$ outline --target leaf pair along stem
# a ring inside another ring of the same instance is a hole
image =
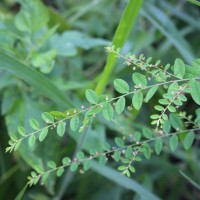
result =
[[[97,104],[96,104],[88,108],[86,108],[77,113],[75,113],[70,116],[68,116],[63,119],[62,119],[50,124],[43,128],[37,130],[31,133],[25,135],[19,139],[13,141],[16,143],[17,147],[19,147],[18,143],[20,143],[25,139],[30,137],[36,134],[38,134],[44,129],[53,128],[51,127],[56,127],[59,123],[63,122],[68,119],[78,115],[92,109],[103,106],[105,102]],[[144,90],[150,89],[156,86],[157,87],[173,83],[178,82],[185,82],[191,80],[189,79],[180,79],[178,80],[171,80],[167,82],[163,82],[161,83],[155,84],[148,86],[135,90],[131,91],[121,95],[107,100],[106,102],[109,103],[117,100],[123,97],[125,97],[129,95],[134,94],[138,92],[140,92]],[[198,77],[199,78],[195,78],[195,80],[199,80],[200,78]],[[15,148],[11,149],[11,150],[12,151]],[[16,147],[15,151],[17,149]],[[11,151],[10,150],[6,150],[9,151]]]
[[[120,151],[128,148],[129,147],[141,146],[147,143],[153,142],[154,141],[158,141],[156,140],[161,139],[172,136],[176,136],[182,133],[193,132],[198,131],[200,130],[199,126],[198,128],[194,128],[186,130],[177,131],[172,133],[167,134],[157,135],[156,137],[149,139],[148,139],[144,141],[134,143],[129,145],[121,146],[117,148],[115,148],[105,152],[99,153],[95,155],[87,157],[83,159],[76,159],[72,161],[68,164],[64,164],[56,167],[47,171],[42,172],[38,174],[35,177],[36,180],[37,178],[38,182],[40,178],[46,174],[48,174],[56,171],[60,169],[61,168],[65,168],[73,164],[74,163],[81,164],[88,160],[92,160],[102,155],[109,154],[111,154],[115,152],[116,151]]]

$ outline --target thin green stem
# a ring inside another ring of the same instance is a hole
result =
[[[196,131],[200,130],[200,127],[196,128],[186,130],[178,131],[171,133],[163,135],[159,135],[155,137],[144,141],[138,142],[132,144],[117,148],[115,148],[109,151],[101,153],[99,153],[93,156],[91,156],[87,158],[80,160],[73,160],[71,163],[67,164],[61,165],[57,167],[41,173],[34,177],[34,178],[39,180],[41,177],[47,173],[49,173],[48,174],[56,171],[61,168],[65,168],[69,166],[73,163],[77,163],[80,164],[85,162],[85,161],[94,159],[102,155],[110,154],[116,151],[120,151],[121,150],[129,148],[127,147],[132,147],[140,145],[142,146],[143,145],[146,143],[149,143],[162,138],[169,137],[173,135],[177,135],[183,133],[189,132],[192,131]]]
[[[97,108],[95,107],[103,106],[105,102],[99,104],[95,104],[94,106],[87,108],[84,109],[65,118],[61,120],[59,120],[43,128],[37,130],[19,139],[14,141],[15,143],[15,145],[20,142],[29,137],[38,133],[45,128],[49,128],[54,127],[61,122],[62,122],[73,117],[89,110],[90,109]],[[106,101],[107,102],[111,102],[116,100],[122,97],[129,96],[127,95],[133,94],[139,91],[143,91],[144,90],[149,89],[155,86],[159,86],[157,87],[164,85],[176,82],[181,82],[190,81],[190,79],[181,79],[177,80],[173,80],[156,84],[155,84],[138,89],[135,90],[122,95],[111,99]],[[200,77],[198,77],[194,79],[199,81]],[[9,151],[11,151],[15,148],[13,147],[14,148]]]
[[[109,48],[108,52],[114,53],[117,57],[122,58],[127,61],[126,62],[129,66],[130,64],[138,67],[143,70],[144,70],[149,73],[152,74],[151,71],[146,70],[146,69],[141,67],[141,65],[148,65],[149,68],[153,68],[159,71],[163,72],[163,73],[168,75],[168,77],[173,77],[177,79],[181,79],[180,78],[169,72],[160,68],[158,68],[158,66],[151,64],[145,62],[139,59],[134,58],[137,60],[137,63],[134,63],[132,59],[133,58],[129,58],[121,54],[116,51],[111,47],[112,48]]]

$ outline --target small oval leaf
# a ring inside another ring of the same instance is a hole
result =
[[[33,129],[38,130],[39,130],[39,124],[37,120],[32,118],[31,118],[29,122],[30,122],[30,125]]]
[[[85,94],[87,99],[90,103],[97,104],[99,99],[99,98],[96,93],[96,92],[90,89],[86,90],[86,93]]]
[[[120,79],[115,79],[114,82],[114,87],[116,91],[122,94],[124,94],[129,92],[129,86],[124,80]]]
[[[133,83],[134,81],[135,85],[140,86],[146,86],[147,84],[147,80],[145,76],[137,72],[133,73],[132,77]]]
[[[61,137],[64,135],[65,131],[66,124],[64,122],[60,122],[57,127],[57,134]]]
[[[185,73],[185,65],[183,61],[181,59],[177,58],[175,61],[174,66],[174,75],[177,77],[182,79],[184,77]]]
[[[190,84],[191,91],[191,95],[194,101],[199,105],[200,105],[200,83],[198,81],[194,81],[196,82]]]
[[[103,116],[106,120],[111,121],[113,117],[113,111],[114,113],[113,108],[110,103],[107,103],[104,107],[102,111]]]
[[[132,101],[133,107],[137,110],[139,110],[141,108],[143,101],[143,95],[141,91],[136,92],[133,96],[132,99]]]
[[[174,135],[170,137],[169,142],[170,149],[174,152],[177,148],[178,146],[178,136],[176,135]]]
[[[72,163],[70,166],[70,170],[73,172],[77,170],[78,166],[78,164],[76,163]]]
[[[28,141],[31,148],[35,143],[35,135],[31,135]]]
[[[158,88],[158,86],[153,86],[147,93],[146,97],[145,98],[145,102],[148,102],[153,96],[156,92]]]
[[[115,144],[116,142],[117,146],[122,147],[124,146],[124,142],[121,138],[117,137],[115,139]]]
[[[56,174],[58,177],[63,176],[61,175],[65,172],[64,171],[63,167],[62,167],[58,169],[56,173]]]
[[[158,156],[161,152],[162,150],[162,145],[163,143],[161,138],[160,138],[156,140],[155,145],[155,151]]]
[[[54,123],[54,118],[50,113],[46,112],[45,112],[43,113],[42,114],[42,118],[45,122],[46,123]]]
[[[78,129],[79,125],[79,118],[77,115],[73,117],[70,121],[70,127],[72,131],[76,131]]]
[[[40,133],[39,137],[39,141],[42,142],[46,137],[48,132],[48,128],[44,128]]]
[[[115,109],[117,114],[121,114],[123,111],[125,107],[125,99],[122,95],[122,97],[120,97],[117,101],[115,105]]]
[[[189,132],[186,136],[184,140],[184,141],[183,145],[184,143],[184,148],[187,150],[191,147],[195,138],[195,136],[194,132]]]
[[[21,126],[19,126],[18,129],[19,134],[23,136],[27,135],[26,134],[25,128]]]

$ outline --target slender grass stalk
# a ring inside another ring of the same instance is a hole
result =
[[[187,0],[190,2],[198,6],[200,6],[200,2],[196,0]]]
[[[132,27],[135,21],[143,2],[143,0],[130,0],[124,11],[116,31],[113,39],[113,43],[112,44],[117,48],[122,48],[128,37],[130,33]],[[117,59],[114,54],[109,54],[104,70],[101,76],[100,80],[97,85],[96,90],[97,94],[102,94],[106,86],[110,76],[113,71],[113,69]]]

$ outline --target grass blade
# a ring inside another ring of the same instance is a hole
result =
[[[174,25],[170,20],[167,15],[166,15],[158,8],[152,5],[147,3],[143,9],[142,10],[141,14],[148,20],[164,34],[168,39],[176,48],[187,62],[190,63],[194,58],[195,57],[190,46],[183,37],[181,37],[179,32]]]
[[[198,6],[200,6],[200,2],[196,0],[187,0],[190,2]]]
[[[21,200],[23,197],[25,192],[26,192],[28,185],[27,183],[22,190],[20,192],[15,199],[16,200]]]
[[[200,185],[195,182],[187,175],[182,171],[181,170],[179,171],[182,176],[186,179],[195,187],[199,190],[200,190]]]
[[[8,71],[12,73],[20,78],[29,84],[33,87],[40,93],[44,95],[56,103],[60,105],[73,107],[71,102],[53,83],[40,73],[33,69],[23,64],[16,59],[8,55],[4,52],[0,50],[0,69],[3,69]]]
[[[161,199],[154,194],[149,191],[141,185],[139,184],[135,181],[125,176],[120,174],[120,173],[113,169],[109,167],[105,166],[100,166],[96,161],[92,161],[92,169],[103,176],[117,184],[130,190],[135,192],[144,199],[153,200],[157,200]]]
[[[130,33],[132,27],[135,21],[143,2],[143,0],[130,0],[124,11],[116,31],[113,40],[112,45],[115,45],[116,48],[122,48],[128,37]],[[97,95],[98,94],[102,94],[105,88],[111,74],[117,58],[112,54],[109,54],[103,73],[100,78],[100,80],[96,88]]]

